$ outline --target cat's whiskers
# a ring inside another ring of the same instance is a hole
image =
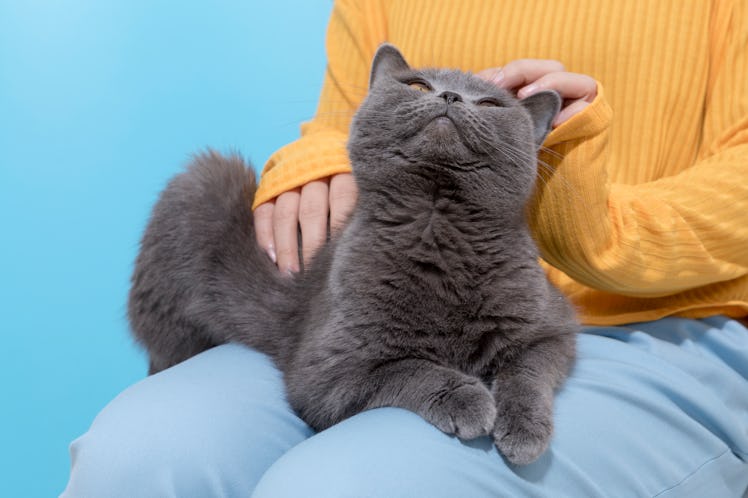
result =
[[[549,186],[551,181],[551,177],[554,177],[555,181],[559,182],[558,184],[568,196],[573,196],[575,200],[583,204],[585,203],[585,199],[567,178],[565,178],[563,172],[559,171],[558,167],[550,164],[544,161],[538,156],[536,160],[538,168],[538,178],[544,185]],[[563,154],[546,147],[541,146],[539,151],[556,159],[560,162],[564,158]]]
[[[563,159],[564,155],[548,147],[546,147],[541,145],[538,150],[538,151],[556,158],[560,160],[561,159]]]
[[[541,169],[547,172],[546,168],[550,169],[550,166],[545,163],[534,155],[504,142],[500,142],[493,147],[493,151],[500,154],[515,163],[523,163],[531,164],[533,161],[538,165],[539,171],[535,181],[541,181],[544,185],[548,185],[548,181],[543,174],[539,173]],[[489,154],[495,161],[500,162],[502,158],[496,157],[492,154]]]

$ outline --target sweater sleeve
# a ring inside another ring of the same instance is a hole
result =
[[[270,157],[263,170],[253,207],[270,200],[282,193],[315,180],[339,173],[350,172],[350,165],[346,148],[349,127],[353,115],[367,93],[369,65],[379,43],[385,39],[384,17],[376,2],[339,1],[335,2],[327,31],[326,46],[328,60],[322,89],[315,117],[301,126],[301,138],[281,148]]]
[[[609,127],[613,115],[601,89],[597,99],[582,112],[552,132],[545,144],[554,150],[540,155],[550,167],[544,171],[530,210],[531,223],[544,259],[584,285],[612,293],[642,297],[664,296],[718,282],[728,281],[748,274],[748,77],[748,9],[745,2],[734,2],[725,38],[723,30],[719,37],[723,42],[712,44],[712,69],[705,102],[703,131],[699,154],[693,165],[679,174],[638,185],[616,184],[610,181],[607,172],[610,167],[608,153]]]

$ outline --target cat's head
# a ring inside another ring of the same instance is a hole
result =
[[[385,43],[378,50],[372,62],[369,92],[353,120],[349,142],[349,151],[359,183],[383,181],[397,173],[396,168],[415,168],[419,165],[435,165],[453,173],[482,170],[481,176],[490,175],[516,182],[525,195],[531,189],[535,179],[537,149],[551,128],[551,124],[560,107],[561,99],[555,92],[542,92],[518,101],[511,93],[473,75],[457,70],[435,69],[412,69],[394,46]]]

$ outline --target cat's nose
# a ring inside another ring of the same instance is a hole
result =
[[[449,91],[445,91],[438,96],[442,98],[449,104],[451,104],[455,102],[462,102],[462,97],[458,94],[454,92]]]

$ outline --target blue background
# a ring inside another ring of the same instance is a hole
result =
[[[248,0],[202,1],[128,0],[0,0],[0,256],[1,356],[0,496],[51,497],[63,491],[69,472],[68,443],[85,431],[98,411],[121,390],[146,375],[145,355],[131,342],[125,317],[128,282],[139,238],[157,193],[194,151],[210,145],[226,152],[236,148],[260,167],[274,149],[298,137],[298,125],[313,115],[324,71],[324,33],[332,5],[330,1],[275,0],[267,3]]]

